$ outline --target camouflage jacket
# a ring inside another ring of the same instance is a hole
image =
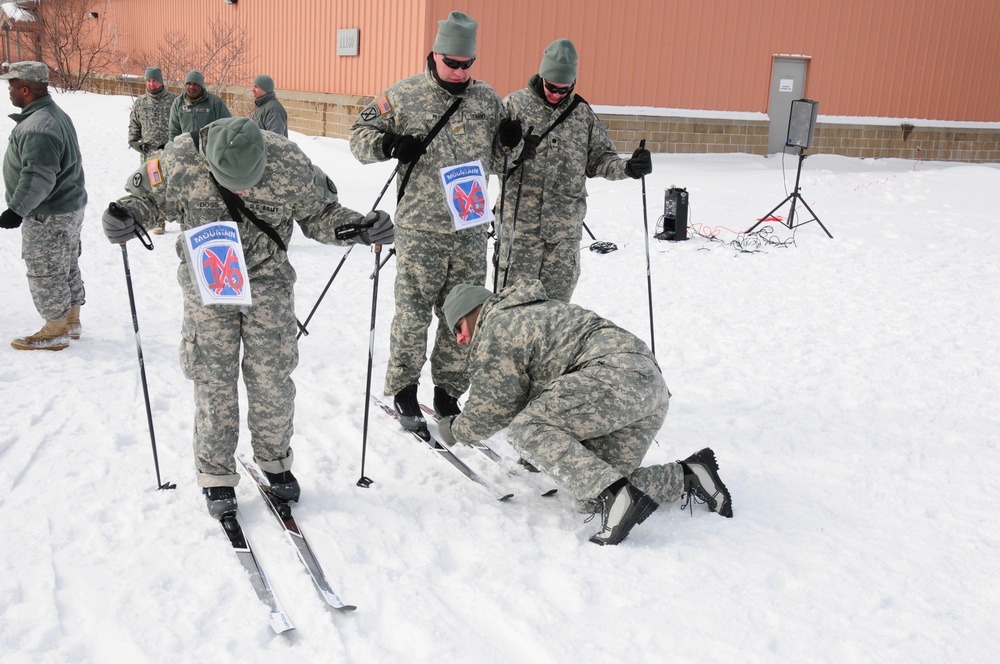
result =
[[[130,115],[128,131],[128,143],[131,148],[139,152],[145,157],[151,153],[162,148],[170,140],[169,129],[169,123],[171,107],[177,95],[163,88],[158,94],[148,92],[140,96],[133,105]],[[143,151],[143,144],[148,146],[148,150]]]
[[[520,281],[488,299],[480,312],[469,354],[469,366],[471,378],[470,395],[463,412],[454,419],[452,430],[457,440],[466,441],[481,440],[508,426],[515,416],[553,381],[565,374],[572,373],[605,356],[620,353],[636,353],[653,357],[647,345],[631,333],[592,312],[577,305],[548,299],[540,280]]]
[[[516,232],[551,242],[580,239],[587,209],[586,178],[601,177],[611,180],[626,179],[625,162],[617,153],[604,125],[587,103],[581,101],[562,123],[546,136],[538,146],[535,159],[525,162]],[[554,108],[547,104],[536,89],[537,74],[526,88],[511,93],[503,102],[511,118],[521,120],[525,131],[532,126],[534,135],[540,135],[553,124],[576,96],[571,94]],[[513,219],[514,205],[505,206],[503,224],[509,224]],[[508,194],[516,186],[520,174],[515,170],[507,183]]]
[[[182,133],[188,133],[197,130],[218,119],[231,117],[231,113],[221,98],[205,90],[202,95],[194,100],[189,99],[186,94],[178,95],[172,103],[169,119],[169,139],[172,140]]]
[[[363,164],[387,160],[382,148],[383,135],[387,132],[424,138],[459,96],[464,99],[449,121],[440,131],[417,162],[407,183],[403,200],[398,202],[394,221],[401,227],[440,233],[456,233],[449,213],[439,172],[439,168],[480,160],[487,173],[500,171],[502,151],[496,139],[496,128],[505,115],[501,100],[489,84],[476,80],[459,95],[454,95],[440,87],[429,70],[396,83],[363,110],[351,128],[350,145],[353,154]],[[400,164],[397,181],[397,197],[408,164]],[[487,224],[469,230],[469,232],[486,232]]]
[[[241,196],[247,207],[263,222],[273,227],[287,246],[293,231],[293,220],[297,222],[306,236],[325,244],[347,245],[358,240],[341,241],[335,238],[335,227],[359,221],[363,214],[340,205],[336,188],[323,171],[314,165],[296,144],[272,132],[262,132],[267,148],[267,164],[260,182]],[[204,154],[208,128],[200,131],[200,150],[196,149],[190,134],[181,134],[160,153],[159,158],[148,161],[130,177],[126,187],[129,194],[120,201],[139,211],[144,220],[156,219],[160,215],[179,222],[184,230],[222,219],[231,220],[226,206],[211,179],[209,166]],[[245,218],[239,229],[249,275],[290,268],[286,253],[269,237]],[[177,242],[178,254],[185,263],[182,235]]]

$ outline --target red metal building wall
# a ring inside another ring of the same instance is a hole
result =
[[[545,0],[240,0],[231,6],[221,0],[109,0],[119,26],[119,46],[125,53],[151,47],[163,32],[182,30],[200,36],[210,17],[243,22],[256,48],[256,70],[270,72],[280,88],[368,96],[421,69],[436,32],[438,19],[459,8],[479,20],[479,56],[474,75],[491,83],[502,95],[519,88],[536,72],[544,47],[558,36],[572,38],[581,54],[578,89],[592,104],[702,110],[767,112],[772,57],[777,54],[809,56],[806,96],[820,101],[822,114],[990,122],[1000,121],[1000,2],[993,0]],[[360,56],[336,56],[336,29],[360,28]]]

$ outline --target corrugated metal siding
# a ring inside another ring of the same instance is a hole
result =
[[[217,0],[111,0],[120,27],[120,46],[127,52],[151,48],[163,32],[184,31],[197,41],[211,16],[243,20],[257,50],[255,70],[270,72],[280,88],[368,96],[421,69],[440,20],[452,9],[464,10],[480,22],[479,56],[474,75],[489,82],[502,95],[522,87],[538,66],[544,47],[558,36],[573,39],[581,54],[578,90],[593,104],[732,111],[766,112],[772,58],[776,53],[810,56],[806,95],[819,101],[824,115],[873,116],[969,121],[1000,121],[1000,39],[1000,3],[995,0],[696,0],[465,0],[243,0],[232,6]],[[359,27],[361,56],[336,57],[336,29]],[[151,35],[147,25],[160,26]]]

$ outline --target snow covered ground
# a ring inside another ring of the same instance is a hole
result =
[[[734,498],[735,519],[665,504],[617,548],[587,543],[597,525],[583,522],[567,492],[541,498],[551,480],[517,471],[503,433],[489,441],[507,460],[497,467],[467,448],[457,453],[516,498],[503,504],[456,473],[376,409],[371,412],[365,473],[376,483],[359,489],[373,256],[362,246],[353,251],[302,340],[294,446],[304,499],[295,512],[335,587],[356,613],[330,614],[249,481],[237,488],[243,523],[297,630],[277,637],[195,483],[191,456],[192,390],[177,362],[181,311],[172,225],[151,253],[128,243],[162,478],[178,488],[157,492],[121,252],[102,236],[100,216],[138,162],[125,140],[130,98],[57,94],[79,130],[90,196],[81,259],[88,292],[83,338],[61,353],[14,351],[7,341],[40,325],[26,286],[18,231],[0,231],[0,414],[0,658],[5,664],[48,662],[994,662],[1000,586],[1000,530],[994,506],[1000,472],[996,400],[1000,378],[999,166],[811,156],[802,168],[802,194],[835,239],[811,222],[793,232],[772,223],[776,245],[746,254],[727,244],[785,197],[795,178],[795,158],[736,155],[657,155],[645,185],[651,230],[672,184],[690,191],[692,226],[721,239],[649,244],[656,351],[675,398],[647,462],[676,460],[710,444]],[[589,229],[620,249],[604,256],[582,249],[583,276],[575,299],[649,340],[650,328],[640,182],[591,181]],[[292,135],[337,184],[346,206],[368,210],[391,172],[392,163],[359,167],[344,141]],[[297,234],[289,252],[298,271],[297,310],[305,318],[345,250],[312,242]],[[381,273],[372,384],[380,391],[387,356],[394,262]],[[432,383],[426,375],[420,396],[428,402]]]

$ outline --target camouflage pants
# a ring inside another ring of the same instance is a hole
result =
[[[476,228],[453,234],[430,233],[396,226],[395,231],[395,246],[397,258],[397,273],[394,286],[395,300],[395,314],[391,325],[390,342],[390,357],[385,380],[385,394],[394,395],[408,385],[418,382],[426,359],[427,335],[433,313],[439,319],[431,361],[432,382],[454,396],[462,395],[469,387],[469,378],[466,364],[468,348],[459,346],[446,322],[441,308],[446,297],[454,286],[462,283],[483,285],[486,277],[486,234],[482,229]]]
[[[234,458],[238,443],[240,422],[238,380],[241,367],[248,400],[247,420],[255,460],[263,470],[275,473],[290,469],[293,459],[290,443],[293,430],[295,387],[290,375],[298,362],[292,273],[262,276],[251,275],[252,306],[245,308],[220,305],[202,306],[187,265],[182,262],[177,273],[184,295],[184,310],[180,359],[185,376],[194,381],[195,410],[193,446],[199,486],[235,486],[239,481]]]
[[[669,393],[660,371],[652,358],[641,354],[619,353],[589,363],[577,371],[563,375],[552,383],[517,416],[508,427],[508,440],[523,458],[545,472],[580,501],[595,499],[600,492],[623,477],[660,503],[678,500],[683,490],[683,471],[679,464],[671,463],[640,468],[640,464],[666,415],[669,403]]]
[[[509,252],[509,228],[504,225],[501,235],[500,251],[499,284],[503,284],[508,262],[510,266],[506,281],[507,285],[512,285],[519,279],[539,279],[542,283],[549,299],[569,302],[580,277],[580,238],[558,242],[548,242],[537,236],[519,235],[515,229],[515,234],[513,250]]]
[[[73,212],[48,215],[29,215],[24,218],[21,228],[22,236],[22,257],[26,263],[28,284],[36,310],[47,321],[64,319],[68,314],[71,306],[85,304],[85,290],[79,265],[81,250],[80,238],[84,216],[84,208]]]

